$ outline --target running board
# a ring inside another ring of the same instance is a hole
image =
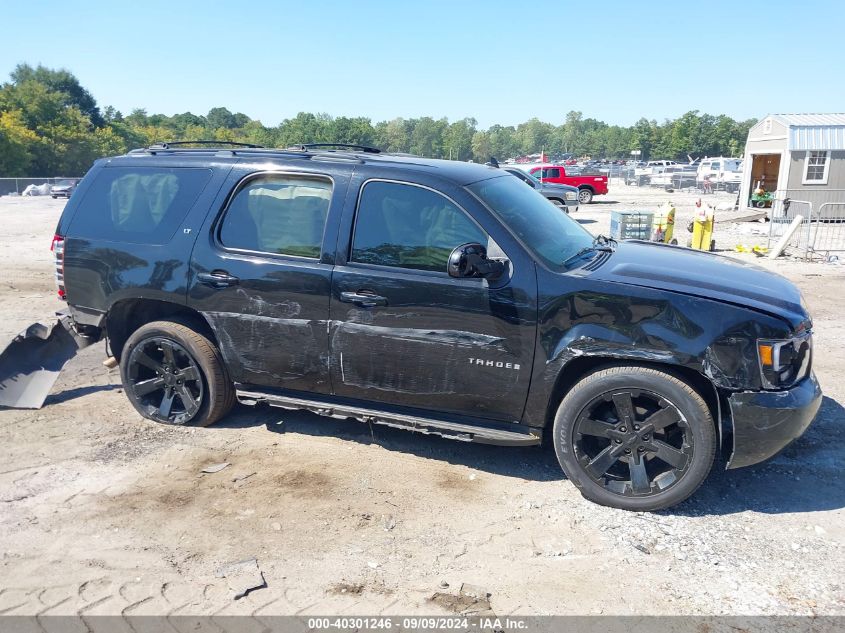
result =
[[[416,416],[388,412],[356,406],[331,404],[322,401],[237,389],[237,398],[240,403],[250,405],[262,403],[281,408],[297,410],[306,410],[319,415],[343,419],[352,418],[362,421],[427,434],[438,435],[445,438],[463,441],[508,446],[527,446],[541,444],[541,435],[527,431],[523,432],[504,430],[475,425],[451,422]]]

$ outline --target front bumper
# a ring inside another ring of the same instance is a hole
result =
[[[813,420],[821,404],[822,392],[813,373],[788,391],[762,391],[733,393],[728,399],[733,427],[733,449],[727,468],[738,468],[759,463],[775,455],[803,433]]]

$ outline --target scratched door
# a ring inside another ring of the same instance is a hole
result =
[[[454,247],[470,242],[483,243],[493,255],[497,247],[485,230],[451,199],[434,190],[406,183],[372,180],[362,186],[351,248],[344,261],[337,264],[333,277],[330,331],[330,348],[335,395],[439,412],[508,421],[520,421],[528,387],[533,353],[536,314],[534,268],[530,265],[514,266],[506,279],[492,285],[482,279],[453,279],[445,272],[448,255]]]
[[[328,394],[331,390],[328,362],[328,342],[327,325],[331,284],[332,260],[324,253],[324,239],[334,243],[335,236],[325,237],[327,222],[337,198],[343,199],[346,179],[341,175],[333,173],[331,178],[318,173],[284,173],[271,171],[243,174],[232,195],[227,197],[218,218],[211,218],[203,229],[192,256],[189,304],[201,312],[212,327],[233,380],[238,383]]]

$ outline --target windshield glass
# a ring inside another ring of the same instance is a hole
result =
[[[532,182],[536,186],[540,186],[542,185],[541,181],[532,174],[518,169],[508,170],[507,171],[518,178]]]
[[[71,186],[74,184],[73,181],[69,180],[61,180],[56,183],[56,186]]]
[[[581,250],[593,244],[593,237],[575,221],[535,190],[525,186],[516,179],[502,176],[474,183],[466,187],[490,208],[529,250],[552,269],[561,270],[565,262]]]

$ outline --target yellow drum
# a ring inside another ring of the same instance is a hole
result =
[[[708,251],[712,250],[713,240],[714,213],[712,208],[699,208],[696,213],[693,223],[693,231],[691,247],[695,249]]]

